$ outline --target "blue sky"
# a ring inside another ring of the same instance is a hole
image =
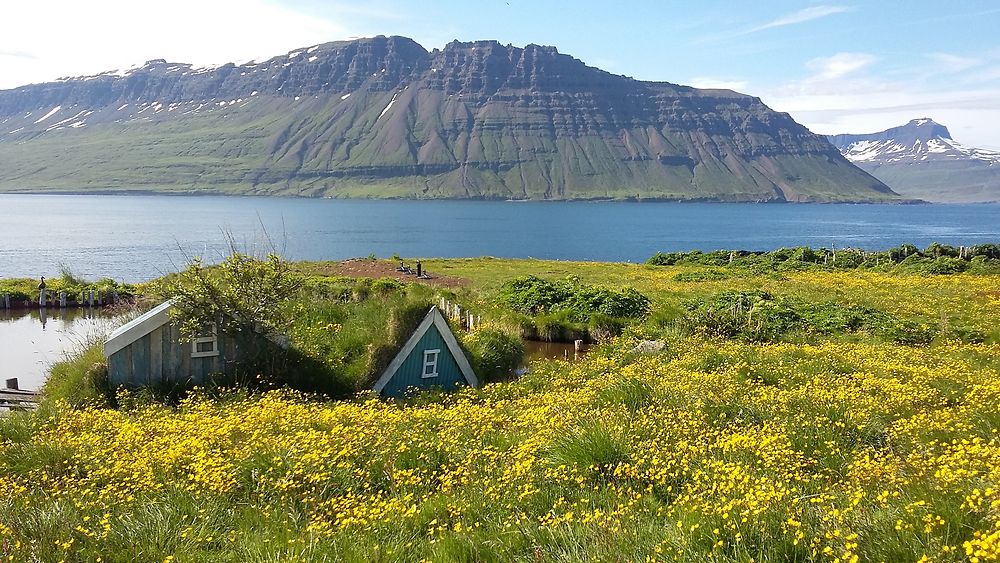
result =
[[[637,78],[708,87],[727,87],[755,95],[819,133],[876,131],[919,117],[931,117],[949,127],[956,141],[1000,150],[1000,3],[983,1],[833,2],[691,2],[635,0],[631,2],[490,0],[404,2],[397,0],[357,2],[306,0],[174,0],[169,3],[141,3],[130,0],[50,0],[44,17],[35,5],[5,6],[5,20],[23,22],[0,36],[0,87],[127,67],[154,57],[203,64],[260,58],[325,41],[383,34],[405,35],[432,49],[453,40],[493,39],[520,46],[530,43],[553,45],[593,66]]]

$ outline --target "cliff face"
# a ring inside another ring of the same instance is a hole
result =
[[[338,197],[438,197],[578,199],[619,198],[738,201],[874,201],[899,199],[885,185],[849,163],[825,138],[812,134],[785,114],[772,111],[756,98],[726,90],[702,90],[661,82],[641,82],[593,68],[548,46],[511,47],[493,41],[455,42],[430,53],[409,38],[381,37],[315,46],[265,61],[203,69],[157,60],[138,68],[0,91],[0,189],[10,191],[159,189],[189,191],[315,195]]]

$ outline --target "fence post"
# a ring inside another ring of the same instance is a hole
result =
[[[3,300],[5,310],[10,308],[10,298],[9,294],[5,293],[3,295]]]
[[[59,304],[61,308],[65,308],[67,305],[67,300],[66,293],[64,292],[60,292],[59,295]]]

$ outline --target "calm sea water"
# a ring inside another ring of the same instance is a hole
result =
[[[642,262],[657,251],[733,249],[764,250],[797,245],[883,249],[903,243],[924,246],[934,241],[959,245],[1000,241],[1000,205],[826,205],[564,202],[401,201],[342,200],[248,197],[172,196],[0,195],[0,277],[55,276],[62,265],[85,277],[110,277],[125,281],[143,281],[181,268],[193,255],[216,261],[225,253],[227,233],[245,250],[269,248],[265,232],[280,252],[290,259],[326,260],[362,256],[448,257],[483,256]]]

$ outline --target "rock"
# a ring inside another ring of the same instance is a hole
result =
[[[665,350],[666,346],[665,342],[661,341],[643,340],[629,352],[632,354],[645,355],[651,355],[659,353]]]

